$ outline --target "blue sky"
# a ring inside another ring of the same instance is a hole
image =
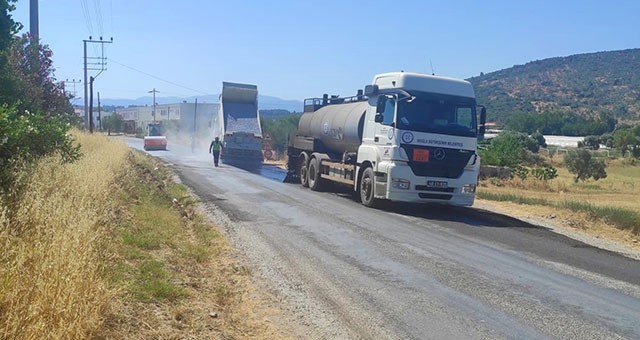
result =
[[[147,91],[156,88],[159,96],[186,96],[219,93],[222,81],[244,82],[258,85],[261,94],[293,99],[319,96],[323,93],[350,95],[371,81],[373,74],[400,70],[431,73],[431,63],[436,74],[459,78],[466,78],[545,58],[583,53],[640,47],[640,1],[460,1],[346,1],[220,1],[192,0],[170,1],[122,0],[40,0],[40,38],[53,49],[58,80],[83,78],[83,38],[94,37],[114,38],[114,43],[106,46],[108,69],[98,77],[94,86],[103,98],[135,98],[148,95]],[[29,0],[19,0],[12,17],[29,28]],[[96,56],[99,49],[89,48],[90,55]],[[82,85],[75,88],[82,97]]]

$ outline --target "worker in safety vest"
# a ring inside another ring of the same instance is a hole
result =
[[[215,167],[218,167],[218,164],[220,153],[222,149],[222,144],[219,139],[219,137],[215,137],[215,138],[211,143],[209,149],[209,153],[212,153]]]

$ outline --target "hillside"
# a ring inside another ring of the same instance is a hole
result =
[[[605,112],[613,113],[616,118],[625,121],[640,121],[640,49],[624,50],[583,54],[540,60],[467,79],[475,86],[478,103],[487,106],[489,119],[504,123],[511,114],[521,112],[533,113],[554,112],[570,112],[586,118],[594,118]]]

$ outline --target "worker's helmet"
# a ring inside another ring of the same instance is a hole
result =
[[[215,141],[219,141],[219,137],[215,137]]]

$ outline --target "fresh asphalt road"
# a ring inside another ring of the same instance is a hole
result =
[[[295,338],[314,339],[463,339],[488,338],[534,339],[543,338],[581,339],[621,338],[640,339],[640,262],[611,252],[599,249],[535,226],[504,216],[476,209],[397,205],[378,210],[363,207],[347,194],[313,192],[298,185],[281,183],[277,177],[282,173],[267,167],[254,174],[225,164],[215,169],[206,150],[193,153],[189,149],[170,145],[170,150],[149,152],[170,164],[180,177],[202,200],[209,214],[226,232],[234,246],[245,256],[257,283],[267,288],[286,314],[285,318]],[[130,146],[141,149],[141,140],[126,139]]]

